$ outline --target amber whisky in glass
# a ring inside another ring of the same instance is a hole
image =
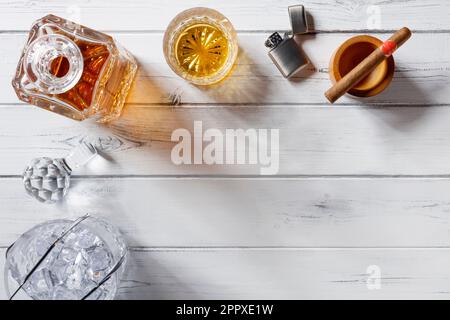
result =
[[[117,43],[113,38],[105,34],[53,15],[48,15],[34,23],[29,34],[28,40],[20,58],[12,84],[20,100],[77,120],[93,118],[100,122],[108,122],[119,117],[123,108],[126,97],[137,71],[137,63],[131,54]]]
[[[228,19],[219,12],[208,8],[199,7],[186,10],[177,15],[170,23],[165,33],[163,44],[164,55],[168,64],[175,73],[188,81],[198,85],[208,85],[216,83],[222,80],[230,73],[237,58],[238,48],[237,37],[234,28]]]

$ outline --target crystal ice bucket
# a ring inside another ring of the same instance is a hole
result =
[[[110,300],[115,297],[126,262],[127,247],[123,238],[118,229],[104,220],[85,215],[73,221],[65,219],[49,221],[38,225],[21,235],[17,241],[9,247],[6,254],[5,273],[5,286],[9,299],[62,300]]]

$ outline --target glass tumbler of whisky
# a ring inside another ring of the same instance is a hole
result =
[[[105,34],[53,15],[47,15],[33,24],[26,44],[22,52],[12,84],[20,100],[77,120],[83,120],[89,118],[94,118],[99,122],[108,122],[120,116],[127,95],[137,71],[137,63],[131,54],[123,48],[111,37]]]
[[[236,60],[238,52],[237,36],[234,28],[228,19],[217,11],[209,8],[198,7],[186,10],[177,15],[170,23],[165,33],[163,43],[164,54],[167,62],[173,71],[182,78],[197,85],[208,85],[216,83],[225,78],[231,71]]]

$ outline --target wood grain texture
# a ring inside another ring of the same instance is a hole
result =
[[[330,105],[323,94],[331,85],[328,74],[329,60],[334,50],[343,42],[355,34],[322,34],[299,37],[298,40],[311,63],[291,81],[285,79],[268,57],[264,42],[269,33],[239,33],[240,52],[236,67],[228,79],[212,87],[202,88],[189,84],[171,71],[164,58],[162,48],[162,34],[145,33],[141,34],[127,34],[114,34],[120,43],[133,53],[139,61],[140,67],[134,86],[127,99],[128,103],[147,104],[169,103],[177,96],[183,104],[321,104]],[[371,98],[357,99],[347,95],[341,98],[336,104],[355,104],[364,103],[418,105],[431,105],[450,104],[450,62],[448,58],[450,39],[450,33],[434,33],[422,34],[414,34],[409,41],[395,53],[396,71],[393,81],[383,93]],[[20,53],[26,38],[25,34],[0,34],[0,42],[4,44],[0,49],[0,103],[15,103],[19,102],[10,83],[16,68]],[[373,34],[383,40],[387,38],[389,34]],[[432,50],[433,54],[423,48],[425,42]]]
[[[2,161],[0,175],[19,175],[30,159],[37,156],[63,156],[82,139],[92,141],[103,152],[103,158],[80,170],[75,174],[94,175],[217,175],[230,174],[259,175],[262,165],[174,165],[171,160],[171,151],[176,143],[169,140],[174,129],[185,128],[193,132],[193,121],[203,121],[203,128],[217,128],[223,131],[227,128],[264,128],[280,130],[280,153],[279,174],[288,175],[449,175],[450,154],[448,147],[450,140],[450,107],[408,107],[370,108],[357,106],[349,107],[321,107],[311,106],[302,108],[281,106],[261,107],[255,106],[210,108],[206,107],[178,108],[129,106],[121,119],[107,128],[89,122],[79,123],[32,106],[12,106],[0,108],[0,154]]]
[[[126,280],[130,279],[135,281],[124,281],[119,292],[118,298],[127,299],[132,298],[219,299],[340,299],[344,297],[350,299],[397,299],[406,298],[441,299],[449,297],[449,275],[450,253],[447,249],[431,250],[382,250],[338,250],[317,249],[307,250],[263,250],[225,251],[206,250],[202,251],[148,252],[132,255],[133,261]],[[376,265],[380,267],[382,276],[380,290],[368,290],[366,285],[367,277],[366,270],[369,265]]]
[[[172,0],[168,3],[143,0],[121,1],[91,0],[72,1],[0,0],[0,270],[4,269],[4,249],[23,232],[42,221],[64,217],[76,217],[87,212],[104,217],[120,227],[132,248],[129,267],[119,290],[118,299],[297,299],[332,298],[385,299],[398,298],[431,299],[450,298],[450,218],[449,179],[450,146],[450,60],[450,2],[445,0],[358,0],[302,1],[310,15],[311,34],[297,39],[312,63],[291,82],[283,78],[267,56],[264,40],[271,32],[287,30],[289,26],[287,6],[299,3],[291,0],[219,1]],[[31,22],[49,13],[53,13],[110,33],[138,58],[140,70],[122,118],[107,128],[89,122],[79,123],[18,102],[10,83]],[[207,89],[191,86],[176,76],[165,63],[162,51],[162,32],[176,13],[193,6],[206,6],[218,9],[229,18],[239,32],[240,56],[235,70],[227,81]],[[195,120],[202,120],[205,128],[272,128],[280,130],[280,176],[258,178],[260,166],[174,166],[170,160],[170,135],[175,128],[191,129]],[[328,59],[341,42],[356,34],[369,33],[383,40],[402,25],[413,29],[412,39],[395,54],[396,71],[393,83],[383,94],[364,101],[344,96],[336,107],[329,106],[322,94],[329,86]],[[82,139],[92,141],[103,155],[78,172],[66,201],[54,206],[43,205],[26,196],[19,175],[28,161],[35,156],[63,156]],[[380,290],[367,290],[367,268],[370,264],[380,266],[382,278]],[[0,279],[0,299],[5,298],[4,282]],[[182,106],[170,106],[178,98]],[[378,12],[381,19],[379,25],[374,23]]]
[[[225,1],[215,0],[172,0],[168,3],[163,1],[136,0],[130,1],[110,0],[82,1],[20,0],[13,1],[1,0],[0,5],[1,18],[0,23],[0,30],[28,30],[32,21],[50,13],[70,18],[87,26],[103,30],[164,30],[170,21],[178,12],[192,7],[203,6],[217,9],[230,19],[237,30],[287,30],[289,26],[287,7],[299,3],[293,0],[281,0],[273,1],[269,0],[249,1],[229,0]],[[447,0],[429,0],[425,1],[415,0],[392,0],[388,1],[376,0],[363,1],[359,0],[341,0],[319,1],[305,0],[301,2],[306,8],[311,17],[311,29],[319,31],[382,29],[398,29],[403,24],[417,30],[450,30],[450,23],[448,14],[450,6]],[[373,23],[373,18],[379,11],[380,21],[379,25]]]
[[[170,249],[132,250],[130,255],[128,270],[124,275],[118,294],[118,299],[343,299],[448,299],[450,295],[449,275],[450,259],[450,249],[291,249],[287,250],[271,249],[220,250],[214,249]],[[367,268],[372,265],[379,266],[381,273],[381,286],[379,290],[369,290],[366,285],[368,277]],[[0,252],[0,268],[4,268],[4,248]],[[6,294],[3,288],[3,281],[0,281],[0,298],[5,298]]]
[[[75,218],[88,212],[105,218],[121,228],[129,245],[136,247],[348,247],[450,247],[450,198],[448,194],[450,179],[360,179],[250,178],[244,179],[222,178],[195,179],[185,178],[172,178],[75,179],[65,202],[59,205],[46,205],[26,196],[20,178],[0,179],[2,211],[0,225],[5,226],[0,234],[0,246],[8,246],[22,233],[38,223],[63,217]]]

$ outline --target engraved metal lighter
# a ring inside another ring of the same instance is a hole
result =
[[[304,34],[308,32],[308,27],[305,9],[303,5],[288,6],[288,10],[291,24],[291,32],[286,33],[283,39],[278,32],[273,33],[265,42],[265,46],[271,49],[268,53],[269,56],[285,78],[289,78],[292,76],[308,64],[308,60],[294,39],[295,34]]]

